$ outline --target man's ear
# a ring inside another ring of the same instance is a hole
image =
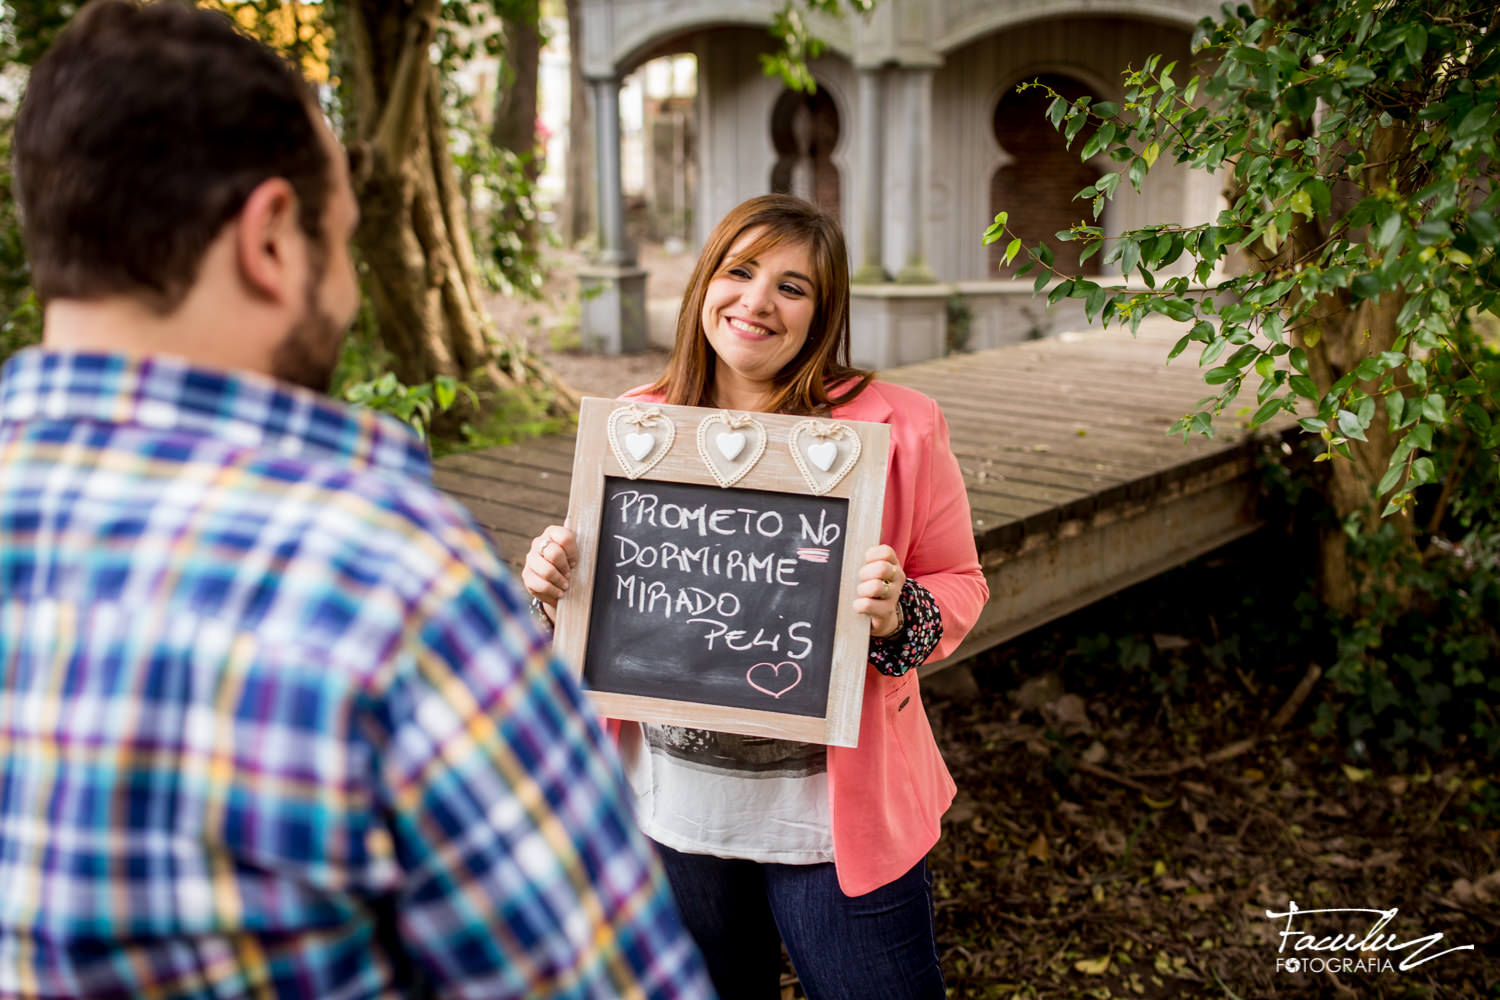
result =
[[[235,250],[239,274],[253,295],[278,302],[295,300],[302,295],[301,270],[305,263],[306,253],[298,220],[298,202],[292,186],[284,178],[271,178],[258,185],[245,201],[236,219]]]

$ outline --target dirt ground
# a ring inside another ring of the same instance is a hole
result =
[[[1450,753],[1401,769],[1351,756],[1335,739],[1312,736],[1310,707],[1321,698],[1317,687],[1290,719],[1275,719],[1307,672],[1291,649],[1284,664],[1226,663],[1212,607],[1183,595],[1231,595],[1243,582],[1255,548],[1243,546],[1142,585],[982,656],[970,670],[934,677],[927,710],[960,790],[931,858],[943,967],[954,998],[1334,998],[1338,1000],[1500,997],[1500,808],[1492,762]],[[1301,910],[1365,910],[1295,916],[1283,941],[1292,901]],[[1441,934],[1427,949],[1418,939]]]
[[[1240,639],[1220,614],[1227,603],[1268,583],[1256,571],[1266,560],[1253,541],[1134,588],[994,650],[923,685],[929,716],[960,791],[931,857],[942,963],[952,997],[1033,1000],[1153,998],[1396,1000],[1500,998],[1500,791],[1491,762],[1452,752],[1400,769],[1361,757],[1332,737],[1312,736],[1312,708],[1322,696],[1315,681],[1304,703],[1292,694],[1309,675],[1306,651],[1286,649],[1268,663],[1234,655]],[[656,377],[667,359],[663,349],[621,358],[576,351],[576,254],[559,252],[541,302],[494,301],[501,330],[522,332],[570,384],[588,394],[611,396]],[[652,323],[669,329],[693,260],[643,246]],[[1298,914],[1284,939],[1292,903],[1300,910],[1366,911]]]

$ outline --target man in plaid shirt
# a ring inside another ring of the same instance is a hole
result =
[[[0,997],[703,997],[710,990],[647,845],[634,828],[614,756],[574,685],[527,622],[523,604],[474,521],[432,487],[425,449],[402,425],[323,396],[358,293],[348,245],[358,214],[340,149],[296,73],[220,15],[178,4],[100,0],[84,9],[33,72],[15,131],[16,174],[36,287],[45,306],[45,347],[16,355],[0,373]]]

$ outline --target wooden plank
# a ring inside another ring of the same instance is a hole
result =
[[[946,660],[923,667],[926,672],[957,662],[1248,534],[1262,523],[1248,503],[1254,484],[1239,476],[1206,490],[1196,491],[1115,520],[986,563],[985,570],[992,595],[975,626],[959,647]]]

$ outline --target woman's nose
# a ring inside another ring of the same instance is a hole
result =
[[[757,313],[768,311],[772,302],[771,289],[767,283],[757,279],[747,282],[742,291],[741,304],[747,309]]]

